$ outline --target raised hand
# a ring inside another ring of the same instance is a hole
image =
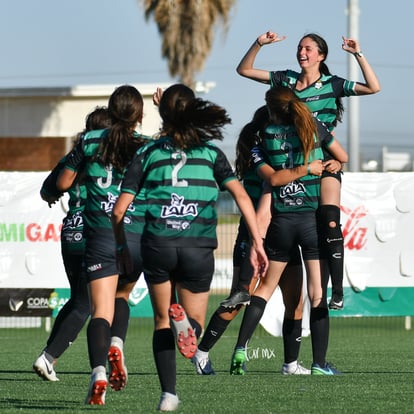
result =
[[[278,42],[282,41],[286,39],[286,36],[280,36],[276,33],[271,31],[267,31],[267,32],[261,35],[257,38],[258,43],[261,45],[269,44]]]

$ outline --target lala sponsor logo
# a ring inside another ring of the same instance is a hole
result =
[[[107,195],[107,200],[101,202],[101,209],[107,213],[107,214],[111,214],[113,207],[115,204],[117,200],[118,196],[108,192]]]
[[[62,231],[66,231],[75,230],[83,227],[83,216],[81,212],[76,212],[74,215],[65,220],[65,222],[62,228]]]
[[[192,203],[184,204],[184,197],[178,195],[172,192],[171,197],[171,204],[168,206],[162,206],[161,216],[162,218],[175,217],[197,216],[198,212],[197,203]]]
[[[363,219],[368,215],[368,211],[365,206],[361,205],[352,210],[346,207],[341,206],[341,210],[347,217],[345,224],[342,231],[344,240],[344,247],[350,250],[360,250],[367,244],[367,239],[368,227],[363,225]]]
[[[288,184],[280,188],[280,197],[283,198],[297,195],[298,194],[305,193],[306,190],[304,184],[298,181],[293,181]]]
[[[102,202],[101,203],[101,209],[106,212],[109,216],[111,214],[113,207],[115,204],[118,198],[118,196],[108,192],[107,195],[107,200]],[[136,210],[132,202],[128,207],[127,210],[129,212],[133,212]],[[124,219],[124,223],[126,224],[130,224],[131,222],[131,218],[125,215]]]

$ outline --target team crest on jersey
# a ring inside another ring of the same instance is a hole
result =
[[[171,201],[170,205],[166,205],[162,206],[161,215],[162,218],[176,217],[197,216],[198,212],[197,203],[191,203],[185,204],[185,200],[183,196],[180,196],[172,192],[171,197]]]

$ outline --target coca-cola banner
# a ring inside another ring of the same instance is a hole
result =
[[[343,178],[341,201],[341,221],[345,246],[344,287],[344,309],[340,311],[330,311],[330,316],[336,317],[351,316],[414,316],[414,250],[411,239],[414,233],[414,172],[390,173],[344,173]],[[280,336],[284,309],[280,292],[278,288],[266,307],[261,323],[269,333]],[[305,314],[303,320],[303,335],[309,334],[309,304],[306,299]]]
[[[341,207],[341,220],[345,246],[345,283],[351,287],[356,292],[361,292],[370,287],[414,287],[414,251],[412,243],[414,228],[414,173],[345,173],[343,180]]]

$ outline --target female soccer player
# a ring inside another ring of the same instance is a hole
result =
[[[70,287],[70,298],[58,313],[45,347],[33,364],[34,371],[42,378],[49,381],[58,381],[55,368],[58,359],[75,340],[90,314],[90,308],[84,269],[82,265],[84,257],[85,241],[83,234],[83,212],[86,201],[86,188],[82,180],[78,180],[68,191],[69,198],[67,215],[63,220],[63,224],[61,232],[61,252],[66,273]],[[40,191],[42,199],[51,206],[63,195],[56,187],[56,181],[64,165],[65,156],[54,168],[45,180]],[[106,107],[97,107],[94,111],[87,115],[85,130],[78,134],[74,146],[79,142],[88,131],[107,128],[111,125],[108,111]]]
[[[192,360],[199,375],[215,375],[209,355],[209,352],[224,333],[230,323],[237,315],[242,308],[250,302],[250,293],[253,293],[257,283],[257,279],[252,279],[252,269],[249,262],[250,236],[243,217],[241,217],[238,232],[233,251],[233,276],[232,287],[229,297],[224,300],[212,315],[200,342],[196,353]],[[302,366],[298,361],[302,328],[302,313],[303,309],[302,290],[303,271],[299,248],[286,268],[279,284],[281,288],[285,309],[283,324],[284,358],[282,369],[282,374],[305,375],[310,374],[310,370]],[[260,145],[265,129],[269,123],[269,115],[266,104],[256,110],[251,121],[242,128],[236,146],[236,158],[235,165],[237,177],[241,180],[256,209],[263,191],[263,179],[258,176],[252,160],[252,149]]]
[[[357,95],[367,95],[376,93],[380,91],[380,85],[375,73],[362,52],[358,40],[343,37],[342,49],[354,55],[361,69],[365,82],[357,82],[345,79],[331,74],[325,62],[328,56],[328,47],[326,41],[319,35],[312,33],[307,34],[300,39],[297,49],[296,56],[301,72],[291,70],[271,71],[254,68],[255,59],[262,46],[283,41],[286,37],[273,32],[269,31],[260,35],[251,46],[238,65],[237,71],[240,75],[259,82],[269,84],[273,87],[278,86],[286,86],[291,88],[302,102],[307,105],[315,117],[325,124],[331,132],[337,123],[341,121],[343,110],[341,97]],[[342,309],[344,305],[343,294],[343,282],[344,252],[343,237],[340,225],[340,197],[342,164],[347,161],[347,157],[344,159],[331,159],[326,165],[321,183],[321,203],[318,213],[318,220],[323,232],[324,248],[331,276],[333,294],[329,305],[330,309]]]
[[[267,302],[278,285],[279,280],[297,245],[300,245],[307,274],[308,294],[311,305],[310,322],[313,356],[312,375],[331,375],[340,374],[325,361],[329,334],[329,317],[326,300],[326,281],[321,266],[316,216],[320,195],[320,178],[324,168],[322,151],[317,140],[317,124],[305,104],[301,102],[288,87],[271,88],[266,94],[266,101],[271,121],[264,134],[263,146],[269,158],[270,166],[265,164],[260,157],[255,157],[254,161],[260,173],[271,186],[263,195],[258,210],[258,223],[266,223],[261,233],[266,234],[265,246],[269,259],[269,269],[254,293],[244,315],[232,359],[230,373],[235,375],[244,374],[244,367],[246,360],[246,348],[251,337],[263,314]],[[267,227],[270,215],[270,223]]]
[[[217,246],[216,228],[217,222],[215,207],[219,189],[227,189],[233,196],[246,221],[252,240],[251,260],[256,273],[267,268],[267,260],[257,228],[254,208],[250,199],[234,173],[223,152],[210,141],[223,138],[221,129],[231,121],[225,110],[219,106],[195,97],[194,92],[185,85],[176,84],[164,91],[159,103],[159,112],[163,123],[161,137],[137,153],[126,173],[121,190],[121,194],[113,210],[113,226],[121,263],[128,269],[130,248],[124,234],[124,215],[130,203],[141,190],[145,194],[147,209],[146,222],[142,237],[142,253],[145,278],[147,282],[154,312],[153,351],[162,393],[158,408],[162,411],[175,411],[180,403],[176,391],[176,365],[174,332],[179,350],[184,356],[191,358],[196,350],[195,336],[199,336],[203,330],[207,308],[209,291],[214,271],[214,250]],[[175,295],[179,297],[177,305]]]
[[[108,109],[111,120],[111,128],[87,133],[77,146],[67,158],[65,166],[57,182],[57,187],[61,192],[70,188],[78,174],[84,174],[87,193],[87,198],[84,212],[86,245],[85,250],[85,265],[90,294],[91,318],[87,330],[89,359],[92,370],[89,389],[86,399],[87,404],[104,405],[107,385],[106,366],[107,358],[111,367],[109,382],[112,388],[117,391],[125,387],[127,380],[127,370],[125,365],[123,348],[126,336],[129,319],[128,297],[142,270],[142,264],[140,252],[140,237],[142,230],[144,210],[139,206],[131,205],[125,217],[125,234],[131,249],[132,265],[129,272],[120,274],[116,261],[114,237],[110,220],[112,209],[119,194],[119,189],[126,167],[139,147],[147,142],[147,138],[137,134],[134,130],[143,118],[143,99],[139,91],[133,86],[124,85],[117,88],[109,98]]]

